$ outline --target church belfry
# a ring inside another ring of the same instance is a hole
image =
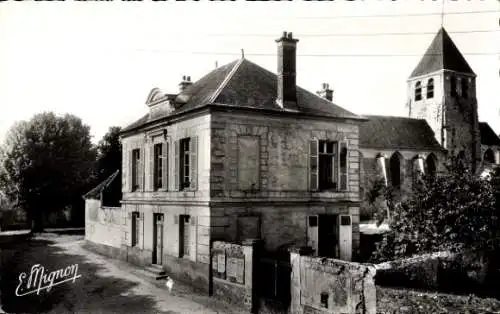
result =
[[[407,81],[409,112],[411,118],[425,119],[432,129],[438,142],[451,154],[464,157],[474,169],[481,158],[480,147],[480,138],[476,94],[476,75],[445,30],[442,26],[425,53]]]

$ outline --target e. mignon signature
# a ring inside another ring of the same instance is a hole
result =
[[[23,271],[19,276],[19,283],[15,291],[17,296],[22,296],[35,293],[39,295],[41,291],[45,289],[49,292],[53,286],[56,286],[65,282],[71,281],[75,282],[77,278],[82,277],[78,272],[78,264],[71,265],[55,271],[47,272],[45,268],[39,264],[34,264],[31,268],[29,275]]]

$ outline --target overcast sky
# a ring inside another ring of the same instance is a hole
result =
[[[125,126],[147,112],[145,101],[151,89],[157,86],[166,92],[176,92],[182,75],[190,75],[195,81],[214,68],[216,61],[222,65],[240,57],[240,50],[244,49],[246,58],[274,72],[277,67],[275,39],[284,31],[290,31],[298,38],[297,83],[315,93],[325,81],[334,89],[334,102],[357,114],[407,115],[406,81],[441,25],[442,1],[355,1],[311,2],[305,1],[279,2],[177,2],[172,0],[164,2],[127,2],[115,0],[111,2],[17,2],[9,1],[0,4],[0,141],[15,120],[28,119],[34,114],[43,111],[74,114],[90,125],[94,141],[98,141],[111,125]],[[500,61],[500,39],[499,24],[500,2],[496,0],[447,1],[444,6],[444,26],[477,75],[479,119],[490,123],[496,133],[500,133]],[[452,14],[466,11],[484,11],[480,13]],[[374,57],[368,55],[393,55],[389,57]],[[395,35],[399,32],[420,34]],[[318,57],[313,54],[332,55]],[[431,13],[422,16],[415,13]]]

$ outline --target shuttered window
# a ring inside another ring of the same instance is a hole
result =
[[[156,190],[160,189],[164,187],[164,183],[163,181],[164,177],[163,172],[163,162],[164,158],[163,151],[163,143],[159,143],[154,145],[154,154],[153,156],[154,160],[153,175],[154,190]]]
[[[140,154],[140,149],[133,149],[132,152],[132,188],[131,186],[132,191],[135,191],[140,189],[141,176],[140,171],[141,171]]]
[[[338,142],[323,140],[310,140],[310,191],[323,191],[327,190],[338,191],[343,191],[347,190],[348,184],[348,155],[347,142],[343,141]]]
[[[186,138],[176,141],[175,146],[175,163],[176,167],[175,176],[175,186],[176,190],[197,190],[198,171],[197,166],[198,162],[197,153],[198,144],[197,137],[189,137],[191,138]]]

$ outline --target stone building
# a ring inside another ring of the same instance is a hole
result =
[[[162,265],[171,274],[175,274],[205,290],[209,289],[211,243],[216,240],[235,242],[258,238],[262,239],[266,252],[286,251],[289,246],[312,246],[317,255],[349,260],[357,258],[359,243],[360,169],[358,147],[358,126],[364,119],[315,94],[296,86],[296,47],[298,40],[286,32],[277,41],[278,75],[274,74],[244,58],[219,67],[195,82],[188,76],[183,77],[178,94],[166,94],[156,88],[151,91],[146,102],[150,112],[124,129],[121,135],[123,155],[121,212],[123,211],[121,241],[116,254],[140,265]]]
[[[362,181],[361,192],[363,218],[369,219],[371,215],[367,210],[366,194],[373,186],[374,181],[379,179],[395,188],[397,197],[404,197],[410,189],[418,171],[432,173],[444,171],[444,162],[448,156],[453,155],[466,160],[474,172],[481,173],[500,163],[500,139],[486,122],[478,122],[478,107],[476,95],[476,75],[471,68],[445,29],[441,27],[407,81],[409,117],[373,116],[366,115],[368,122],[361,124],[359,132],[360,164]],[[331,98],[332,92],[326,84],[320,94]]]

